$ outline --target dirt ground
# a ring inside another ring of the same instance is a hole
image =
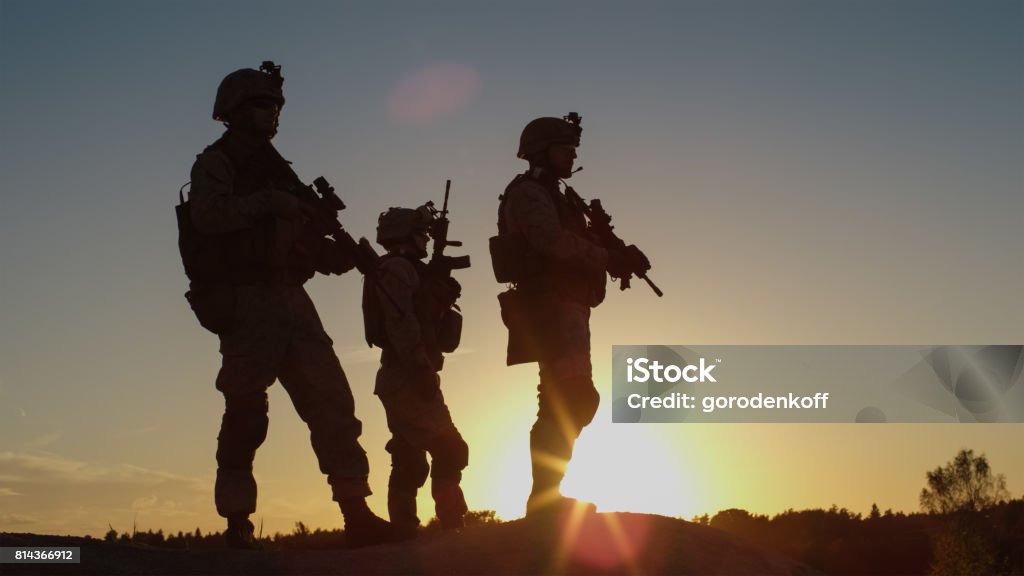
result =
[[[675,519],[652,515],[621,513],[605,513],[575,518],[567,517],[517,520],[509,523],[472,526],[459,533],[435,533],[414,542],[361,549],[258,551],[208,550],[178,550],[110,543],[76,537],[21,534],[0,534],[0,546],[81,546],[82,564],[47,565],[0,564],[0,575],[31,574],[159,575],[379,575],[402,574],[440,575],[617,574],[730,575],[743,574],[809,576],[812,572],[797,563],[769,551],[756,549],[747,543],[721,531]]]

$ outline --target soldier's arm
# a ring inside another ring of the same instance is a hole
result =
[[[215,151],[207,151],[197,157],[191,173],[191,185],[189,195],[193,223],[200,233],[213,235],[226,233],[252,226],[255,220],[272,212],[272,194],[270,190],[262,190],[245,197],[232,194],[234,171],[226,155]]]
[[[356,264],[355,258],[351,250],[331,238],[323,237],[318,239],[316,248],[317,252],[316,259],[316,270],[325,275],[333,274],[340,275],[354,268]]]
[[[543,187],[532,182],[524,182],[509,191],[507,214],[514,226],[518,227],[529,244],[540,253],[564,265],[575,268],[581,268],[587,271],[602,272],[606,269],[608,256],[606,250],[592,241],[566,230],[560,225],[557,210],[548,193]]]
[[[379,304],[384,314],[385,327],[388,340],[405,362],[412,365],[430,365],[429,358],[423,345],[422,334],[414,304],[414,295],[420,284],[420,280],[412,264],[401,258],[389,258],[381,262],[377,279],[378,284],[377,295]]]

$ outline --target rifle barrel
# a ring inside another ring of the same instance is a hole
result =
[[[658,297],[663,297],[663,292],[659,288],[659,287],[654,284],[652,280],[651,280],[644,274],[637,275],[646,282]]]

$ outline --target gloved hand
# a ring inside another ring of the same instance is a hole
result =
[[[607,271],[613,278],[623,278],[631,274],[636,275],[646,273],[651,267],[650,262],[640,249],[634,245],[630,245],[622,249],[610,251],[608,255]]]
[[[440,390],[440,380],[438,375],[430,365],[416,365],[412,372],[411,383],[413,390],[418,396],[424,400],[429,400],[434,398]]]
[[[270,199],[270,208],[272,213],[276,216],[286,220],[301,221],[309,219],[313,214],[312,208],[307,205],[292,194],[276,188],[269,189]]]
[[[352,254],[330,238],[324,237],[320,241],[319,259],[317,263],[317,270],[324,274],[335,274],[340,275],[350,270],[355,267],[355,260]]]

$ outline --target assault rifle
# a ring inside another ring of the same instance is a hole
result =
[[[439,299],[436,303],[440,305],[441,314],[434,325],[434,338],[439,349],[445,353],[454,352],[460,344],[463,321],[457,301],[461,294],[461,285],[451,275],[452,270],[469,268],[471,264],[469,255],[454,257],[445,255],[444,250],[449,246],[462,247],[462,242],[448,239],[448,230],[450,222],[447,216],[451,182],[449,178],[446,182],[444,201],[442,211],[437,211],[432,201],[428,201],[425,206],[431,215],[432,219],[428,232],[433,241],[433,249],[431,257],[427,264],[427,269],[432,280],[434,298]]]
[[[471,264],[469,255],[454,257],[445,255],[444,250],[449,246],[462,247],[462,241],[448,240],[448,229],[450,222],[448,218],[448,205],[451,183],[450,178],[446,183],[446,187],[443,206],[441,211],[436,210],[432,201],[427,201],[426,206],[433,217],[433,221],[430,227],[429,233],[434,243],[431,258],[427,266],[443,277],[450,276],[452,270],[469,268]]]
[[[608,250],[621,250],[627,247],[626,243],[614,233],[614,228],[611,224],[612,217],[605,211],[599,199],[594,199],[587,203],[580,197],[572,187],[566,186],[565,195],[572,207],[586,216],[588,223],[588,230],[596,236],[603,247]],[[635,275],[645,281],[659,298],[664,294],[647,276],[645,270],[637,269],[626,273],[620,280],[620,291],[629,288],[631,277]]]
[[[317,177],[311,185],[304,184],[291,167],[290,163],[281,156],[274,147],[268,144],[266,150],[271,173],[275,178],[289,183],[288,192],[296,196],[309,211],[312,218],[305,233],[320,237],[328,236],[335,242],[334,249],[351,256],[357,269],[365,275],[372,272],[375,268],[378,256],[368,241],[362,237],[358,243],[343,227],[338,218],[338,213],[346,208],[345,203],[339,198],[334,189],[323,176]],[[279,266],[287,260],[287,255],[292,245],[303,232],[295,224],[278,221],[278,236],[272,249],[271,262]]]

